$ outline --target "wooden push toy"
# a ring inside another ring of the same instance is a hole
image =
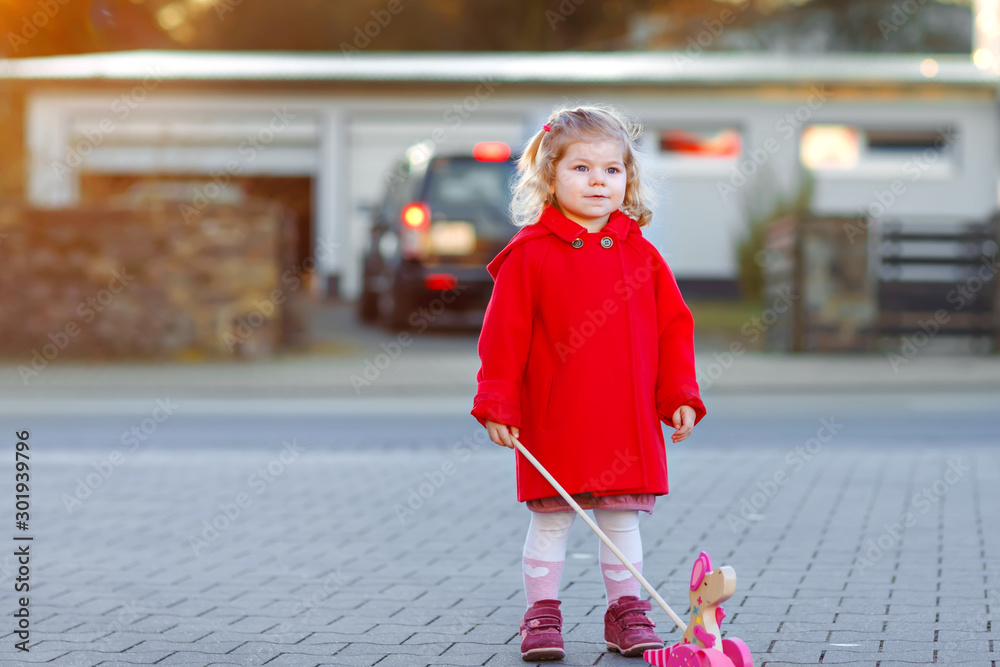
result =
[[[684,633],[682,641],[666,648],[645,650],[643,659],[655,667],[753,667],[752,654],[742,640],[734,638],[722,639],[719,626],[725,614],[721,604],[734,594],[736,586],[736,574],[732,567],[722,566],[713,571],[710,557],[704,552],[700,553],[693,566],[690,586],[691,622],[686,625],[578,504],[518,440],[511,436],[516,448],[530,461],[650,594],[653,598]]]
[[[678,623],[684,633],[682,641],[664,649],[648,649],[643,655],[645,660],[656,667],[698,667],[717,666],[752,667],[752,656],[744,641],[734,638],[721,639],[720,624],[725,615],[722,603],[734,594],[736,586],[736,577],[734,569],[725,565],[713,571],[710,557],[705,552],[701,552],[693,565],[689,594],[691,609],[690,623],[686,627]]]

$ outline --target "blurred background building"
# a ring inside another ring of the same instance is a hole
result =
[[[556,103],[609,101],[625,107],[645,124],[643,147],[656,196],[656,219],[646,234],[668,259],[687,297],[757,301],[786,287],[802,293],[804,306],[841,320],[845,311],[830,308],[839,264],[814,258],[862,242],[856,325],[871,334],[882,298],[883,223],[928,225],[947,231],[992,224],[998,204],[1000,119],[997,106],[1000,12],[996,0],[953,2],[718,1],[443,3],[281,4],[216,1],[115,3],[108,0],[87,5],[55,5],[51,13],[8,9],[8,58],[0,63],[6,125],[2,195],[40,210],[169,200],[187,223],[206,206],[236,206],[257,197],[281,203],[294,230],[282,266],[298,267],[311,298],[353,301],[361,297],[373,215],[382,204],[398,157],[415,144],[429,141],[435,152],[469,154],[479,142],[504,142],[516,153]],[[838,230],[812,260],[767,247],[769,227],[787,217],[825,219]],[[965,276],[940,263],[901,268],[924,295],[928,280],[946,286]],[[966,266],[990,255],[987,245],[957,252]],[[994,288],[987,315],[995,330]],[[777,278],[768,269],[798,265]],[[956,239],[938,238],[940,255]]]

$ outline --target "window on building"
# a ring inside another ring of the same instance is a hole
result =
[[[920,153],[928,149],[940,152],[947,142],[947,138],[950,134],[950,130],[896,130],[870,129],[866,132],[868,154],[901,155]]]
[[[858,164],[860,149],[860,133],[856,128],[842,125],[813,125],[804,128],[801,137],[800,154],[803,165],[810,169],[851,169]]]
[[[895,164],[919,158],[936,161],[940,156],[950,154],[954,137],[954,128],[948,126],[937,128],[905,129],[878,127],[858,127],[846,125],[818,125],[805,126],[801,135],[800,156],[803,165],[811,169],[852,169],[862,165]]]
[[[681,157],[708,158],[721,158],[730,159],[739,157],[742,149],[741,134],[737,128],[725,127],[727,128],[672,128],[664,129],[659,132],[659,148],[661,153]]]

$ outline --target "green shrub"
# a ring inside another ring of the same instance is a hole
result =
[[[744,185],[743,209],[746,226],[744,233],[738,240],[735,247],[735,258],[738,271],[737,280],[743,299],[757,301],[762,298],[766,280],[765,242],[768,228],[773,222],[790,215],[799,222],[809,213],[814,189],[814,177],[811,171],[803,169],[800,173],[798,190],[789,197],[782,197],[774,181],[773,173],[763,165],[757,179]]]

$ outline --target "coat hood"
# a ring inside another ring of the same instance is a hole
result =
[[[532,239],[552,234],[569,244],[575,239],[588,233],[585,227],[567,218],[558,208],[548,203],[543,209],[538,221],[522,228],[486,267],[488,271],[495,281],[500,267],[513,248]],[[598,233],[615,235],[619,241],[625,241],[631,232],[641,233],[638,223],[619,209],[612,212],[607,223]]]

